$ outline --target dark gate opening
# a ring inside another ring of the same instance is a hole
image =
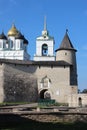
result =
[[[47,90],[48,89],[43,89],[40,93],[40,99],[44,99],[44,94]]]
[[[83,98],[79,97],[78,101],[79,103],[80,108],[82,105],[82,99]]]

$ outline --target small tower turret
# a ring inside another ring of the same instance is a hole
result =
[[[67,32],[69,31],[66,29],[66,32],[64,37],[60,45],[60,46],[56,51],[56,61],[65,61],[73,65],[74,63],[75,65],[76,59],[76,55],[75,54],[77,50],[74,48],[72,43],[71,42]]]
[[[56,61],[64,61],[70,64],[71,65],[70,70],[70,85],[77,85],[77,71],[76,56],[76,51],[78,51],[74,48],[72,43],[71,42],[67,32],[69,31],[67,29],[64,37],[60,45],[60,46],[56,51]]]
[[[34,56],[34,60],[37,61],[54,61],[55,60],[54,51],[54,38],[50,36],[48,30],[47,29],[46,20],[46,16],[44,19],[44,30],[42,32],[42,36],[38,37],[36,40],[36,54]]]

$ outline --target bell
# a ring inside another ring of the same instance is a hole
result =
[[[46,49],[45,48],[44,53],[46,53]]]

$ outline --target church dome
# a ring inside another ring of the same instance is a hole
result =
[[[3,32],[2,33],[1,35],[0,33],[0,39],[4,39],[7,40],[7,38]]]
[[[14,24],[13,24],[11,28],[8,32],[8,36],[16,36],[17,35],[19,31],[17,30]]]
[[[24,44],[28,44],[28,40],[24,37]]]
[[[24,37],[19,31],[15,37],[15,39],[23,39],[24,41]]]

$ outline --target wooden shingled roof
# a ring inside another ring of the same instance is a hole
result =
[[[72,44],[70,39],[67,33],[67,30],[65,34],[65,35],[60,45],[60,47],[55,51],[62,50],[72,50],[77,51],[73,46],[73,44]]]

